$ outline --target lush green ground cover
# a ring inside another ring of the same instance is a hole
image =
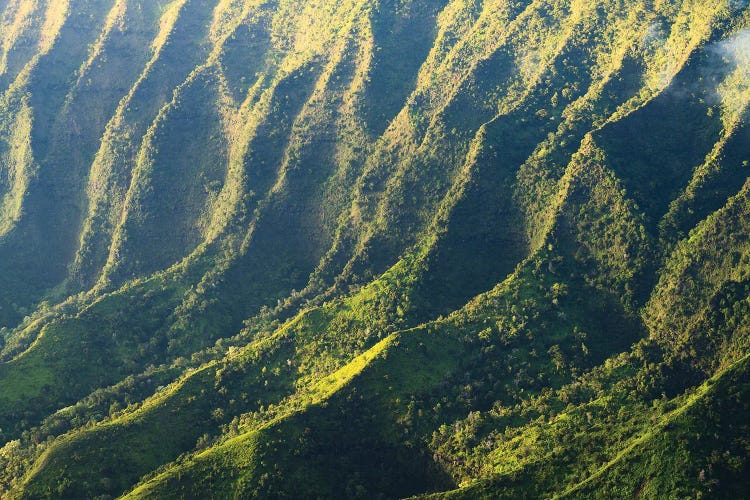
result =
[[[740,497],[749,495],[748,360],[750,317],[750,196],[747,108],[750,98],[750,15],[746,1],[734,0],[598,1],[512,0],[174,0],[165,3],[124,0],[0,0],[0,496],[9,498],[448,497]]]

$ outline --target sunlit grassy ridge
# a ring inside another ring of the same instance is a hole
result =
[[[749,43],[747,2],[720,0],[627,1],[175,0],[170,2],[9,0],[0,4],[0,434],[0,497],[71,497],[400,497],[424,494],[475,497],[746,494],[748,428],[742,417],[750,311],[747,115]]]

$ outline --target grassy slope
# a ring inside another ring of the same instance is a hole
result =
[[[49,23],[61,31],[51,42],[9,2],[3,19],[21,19],[3,38],[5,96],[1,136],[3,161],[0,256],[30,244],[43,262],[66,240],[65,268],[21,287],[18,273],[1,278],[20,303],[3,303],[3,321],[10,326],[45,294],[53,300],[97,284],[93,290],[56,307],[45,306],[7,336],[0,371],[0,427],[10,443],[0,452],[3,485],[19,496],[119,494],[135,486],[132,496],[206,492],[340,496],[381,493],[393,497],[447,489],[492,477],[458,494],[542,494],[569,488],[628,488],[639,469],[617,459],[642,438],[638,415],[666,420],[684,392],[746,352],[747,232],[743,161],[744,59],[735,60],[734,71],[713,70],[727,45],[714,41],[747,24],[739,6],[715,2],[665,2],[653,11],[643,5],[544,1],[453,2],[172,2],[153,19],[126,1],[97,9],[100,38],[67,42],[83,9],[71,3],[69,18],[49,4]],[[57,188],[65,197],[87,185],[86,200],[65,201],[75,221],[43,245],[33,244],[34,220],[57,208],[59,199],[33,197],[56,179],[55,166],[72,158],[77,170]],[[134,81],[112,80],[132,48],[143,69]],[[595,472],[613,459],[622,480],[601,484]],[[12,52],[19,39],[41,35],[38,52]],[[71,84],[42,93],[33,83],[46,78]],[[93,119],[71,139],[70,125],[92,115]],[[660,480],[643,486],[658,493],[671,487]],[[97,84],[108,97],[86,101]],[[648,332],[652,338],[617,359]],[[675,402],[652,404],[663,391]],[[696,457],[708,452],[702,441],[695,441]],[[631,406],[622,397],[630,391],[639,396]],[[725,397],[708,391],[709,406]],[[720,469],[731,478],[742,465]],[[29,183],[38,168],[42,185]],[[128,380],[148,380],[137,390]]]
[[[612,360],[560,393],[537,402],[529,407],[552,409],[552,415],[494,438],[499,440],[497,450],[488,455],[499,461],[485,472],[497,477],[454,492],[451,496],[517,496],[523,492],[540,495],[566,491],[574,496],[583,495],[598,496],[603,490],[615,496],[630,495],[642,490],[647,496],[662,496],[677,491],[687,495],[720,491],[739,493],[743,488],[741,476],[744,465],[745,431],[739,415],[744,410],[735,393],[744,389],[740,381],[747,368],[746,347],[748,331],[748,279],[739,277],[748,270],[746,258],[737,267],[725,268],[725,273],[712,275],[711,284],[704,282],[708,296],[687,317],[689,323],[680,342],[659,340],[659,327],[669,332],[668,322],[657,323],[653,337],[624,357]],[[677,304],[693,296],[692,291],[671,289],[670,283],[701,272],[697,262],[720,262],[727,246],[715,243],[714,232],[729,234],[748,225],[746,194],[744,189],[721,210],[699,226],[670,258],[666,269],[681,269],[663,274],[649,308],[654,311],[656,300]],[[467,453],[483,464],[491,463],[484,448]],[[454,453],[468,444],[459,439],[459,447],[449,442],[445,449]],[[697,388],[681,392],[713,374],[714,378]],[[491,412],[484,419],[501,423],[508,422]],[[696,252],[686,259],[683,253],[689,242]],[[474,442],[488,434],[486,421]],[[702,420],[711,430],[695,427]],[[519,408],[513,411],[523,415],[529,408]],[[748,246],[735,247],[741,254]],[[676,395],[670,401],[665,394]],[[564,444],[573,437],[573,444]]]

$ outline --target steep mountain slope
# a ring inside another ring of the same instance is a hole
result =
[[[3,328],[0,364],[0,496],[12,498],[277,497],[450,497],[746,495],[750,436],[746,419],[750,314],[750,182],[747,111],[750,100],[750,11],[745,1],[369,0],[173,0],[164,4],[126,0],[0,0],[0,324]]]

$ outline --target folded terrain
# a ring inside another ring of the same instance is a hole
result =
[[[337,498],[699,497],[737,498],[750,495],[750,180],[750,10],[745,0],[381,0],[0,0],[0,497],[6,498]]]

